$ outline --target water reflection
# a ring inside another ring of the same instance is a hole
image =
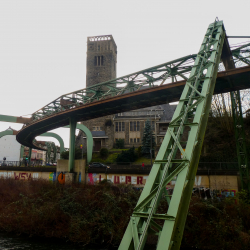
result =
[[[3,250],[56,250],[97,250],[95,249],[104,250],[108,250],[104,248],[94,248],[86,247],[70,243],[65,242],[65,241],[54,239],[36,238],[22,237],[11,235],[13,234],[0,233],[0,249]]]

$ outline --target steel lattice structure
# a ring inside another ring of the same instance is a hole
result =
[[[61,96],[33,114],[30,122],[19,132],[20,140],[32,139],[38,132],[33,132],[45,130],[51,121],[55,123],[59,116],[61,124],[70,122],[70,151],[69,170],[73,165],[75,132],[77,121],[81,119],[76,114],[80,106],[88,104],[109,98],[137,91],[144,88],[152,88],[165,84],[174,83],[181,79],[186,81],[180,100],[159,151],[146,184],[135,208],[124,236],[118,250],[143,250],[148,235],[153,234],[158,236],[157,250],[169,249],[176,250],[180,248],[181,241],[193,187],[203,141],[218,69],[221,59],[225,66],[225,57],[220,58],[228,44],[223,23],[217,20],[208,26],[208,28],[198,54],[191,55],[184,57],[122,77],[102,83]],[[250,65],[249,54],[249,43],[232,51],[231,57],[236,64]],[[236,95],[232,94],[232,105],[234,109],[235,127],[240,126],[242,115],[241,111],[239,91],[235,91]],[[157,207],[164,193],[169,205],[166,214],[158,214]],[[171,181],[176,179],[176,184],[172,195],[166,193],[166,185]],[[243,138],[244,130],[238,131],[237,139]],[[238,144],[239,152],[244,152],[244,145]],[[163,220],[163,225],[159,224],[157,220]],[[247,157],[245,153],[245,158],[242,158],[242,163]],[[246,170],[244,176],[249,174]]]
[[[158,239],[157,250],[170,249],[179,249],[180,246],[189,204],[191,196],[200,153],[205,132],[218,66],[220,61],[225,34],[225,30],[222,21],[216,21],[209,26],[189,77],[165,137],[155,161],[148,179],[138,202],[131,217],[130,222],[120,245],[119,250],[131,249],[143,250],[148,234],[152,233],[158,235]],[[166,214],[158,214],[157,209],[159,202],[162,197],[162,193],[166,190],[166,184],[177,177],[174,190],[172,196],[167,196],[169,204],[168,210]],[[163,226],[159,225],[155,220],[163,220]],[[184,134],[188,131],[188,137]],[[180,156],[181,152],[182,158]]]
[[[59,97],[47,105],[32,114],[32,119],[35,120],[69,109],[99,100],[100,100],[126,93],[137,91],[143,88],[148,88],[183,80],[187,80],[190,74],[193,65],[198,54],[193,54],[156,66],[133,73],[125,76],[101,83],[76,91],[63,95]],[[235,62],[243,62],[250,65],[248,56],[246,57],[244,53],[249,50],[249,43],[232,51]]]

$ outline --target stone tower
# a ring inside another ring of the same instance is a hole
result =
[[[90,86],[116,78],[117,49],[117,47],[112,36],[113,35],[103,35],[101,36],[87,37],[87,54],[86,87],[90,87]],[[90,129],[94,140],[94,151],[100,151],[100,149],[104,147],[109,149],[113,148],[114,140],[114,132],[113,119],[114,115],[105,116],[97,118],[82,122],[86,126]],[[77,138],[76,144],[81,144],[86,148],[86,141],[85,137],[81,131]]]
[[[98,83],[104,82],[116,78],[116,74],[117,52],[117,47],[113,38],[112,35],[103,35],[101,36],[95,36],[87,38],[87,59],[86,82],[86,87],[89,87]]]

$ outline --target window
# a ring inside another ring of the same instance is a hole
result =
[[[103,66],[104,58],[103,56],[95,56],[95,58],[94,65],[97,66]]]
[[[115,130],[116,132],[121,131],[125,131],[125,122],[116,122],[115,125]]]
[[[92,129],[92,131],[101,131],[101,130],[100,126],[93,126]]]
[[[130,143],[134,143],[132,144],[136,143],[139,143],[140,142],[140,138],[130,138]]]
[[[132,121],[134,122],[130,122],[130,131],[140,131],[140,122],[139,121],[135,122],[137,121]]]

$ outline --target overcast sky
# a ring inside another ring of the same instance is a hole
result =
[[[19,0],[0,0],[0,96],[0,114],[16,116],[24,116],[33,113],[61,95],[80,89],[85,88],[86,76],[86,42],[88,36],[112,34],[117,45],[118,52],[117,63],[117,77],[131,73],[191,54],[197,53],[199,49],[208,25],[214,21],[216,17],[223,21],[228,35],[250,36],[249,12],[250,0],[243,1],[213,0],[208,1],[198,0],[153,1],[145,0],[122,1],[116,0]],[[10,126],[14,129],[20,130],[22,124],[0,122],[0,131],[6,130]],[[69,135],[69,129],[58,129],[54,131],[62,136],[65,141],[65,146],[68,147]],[[245,42],[250,39],[229,39],[230,44]],[[42,140],[51,140],[45,136]]]

